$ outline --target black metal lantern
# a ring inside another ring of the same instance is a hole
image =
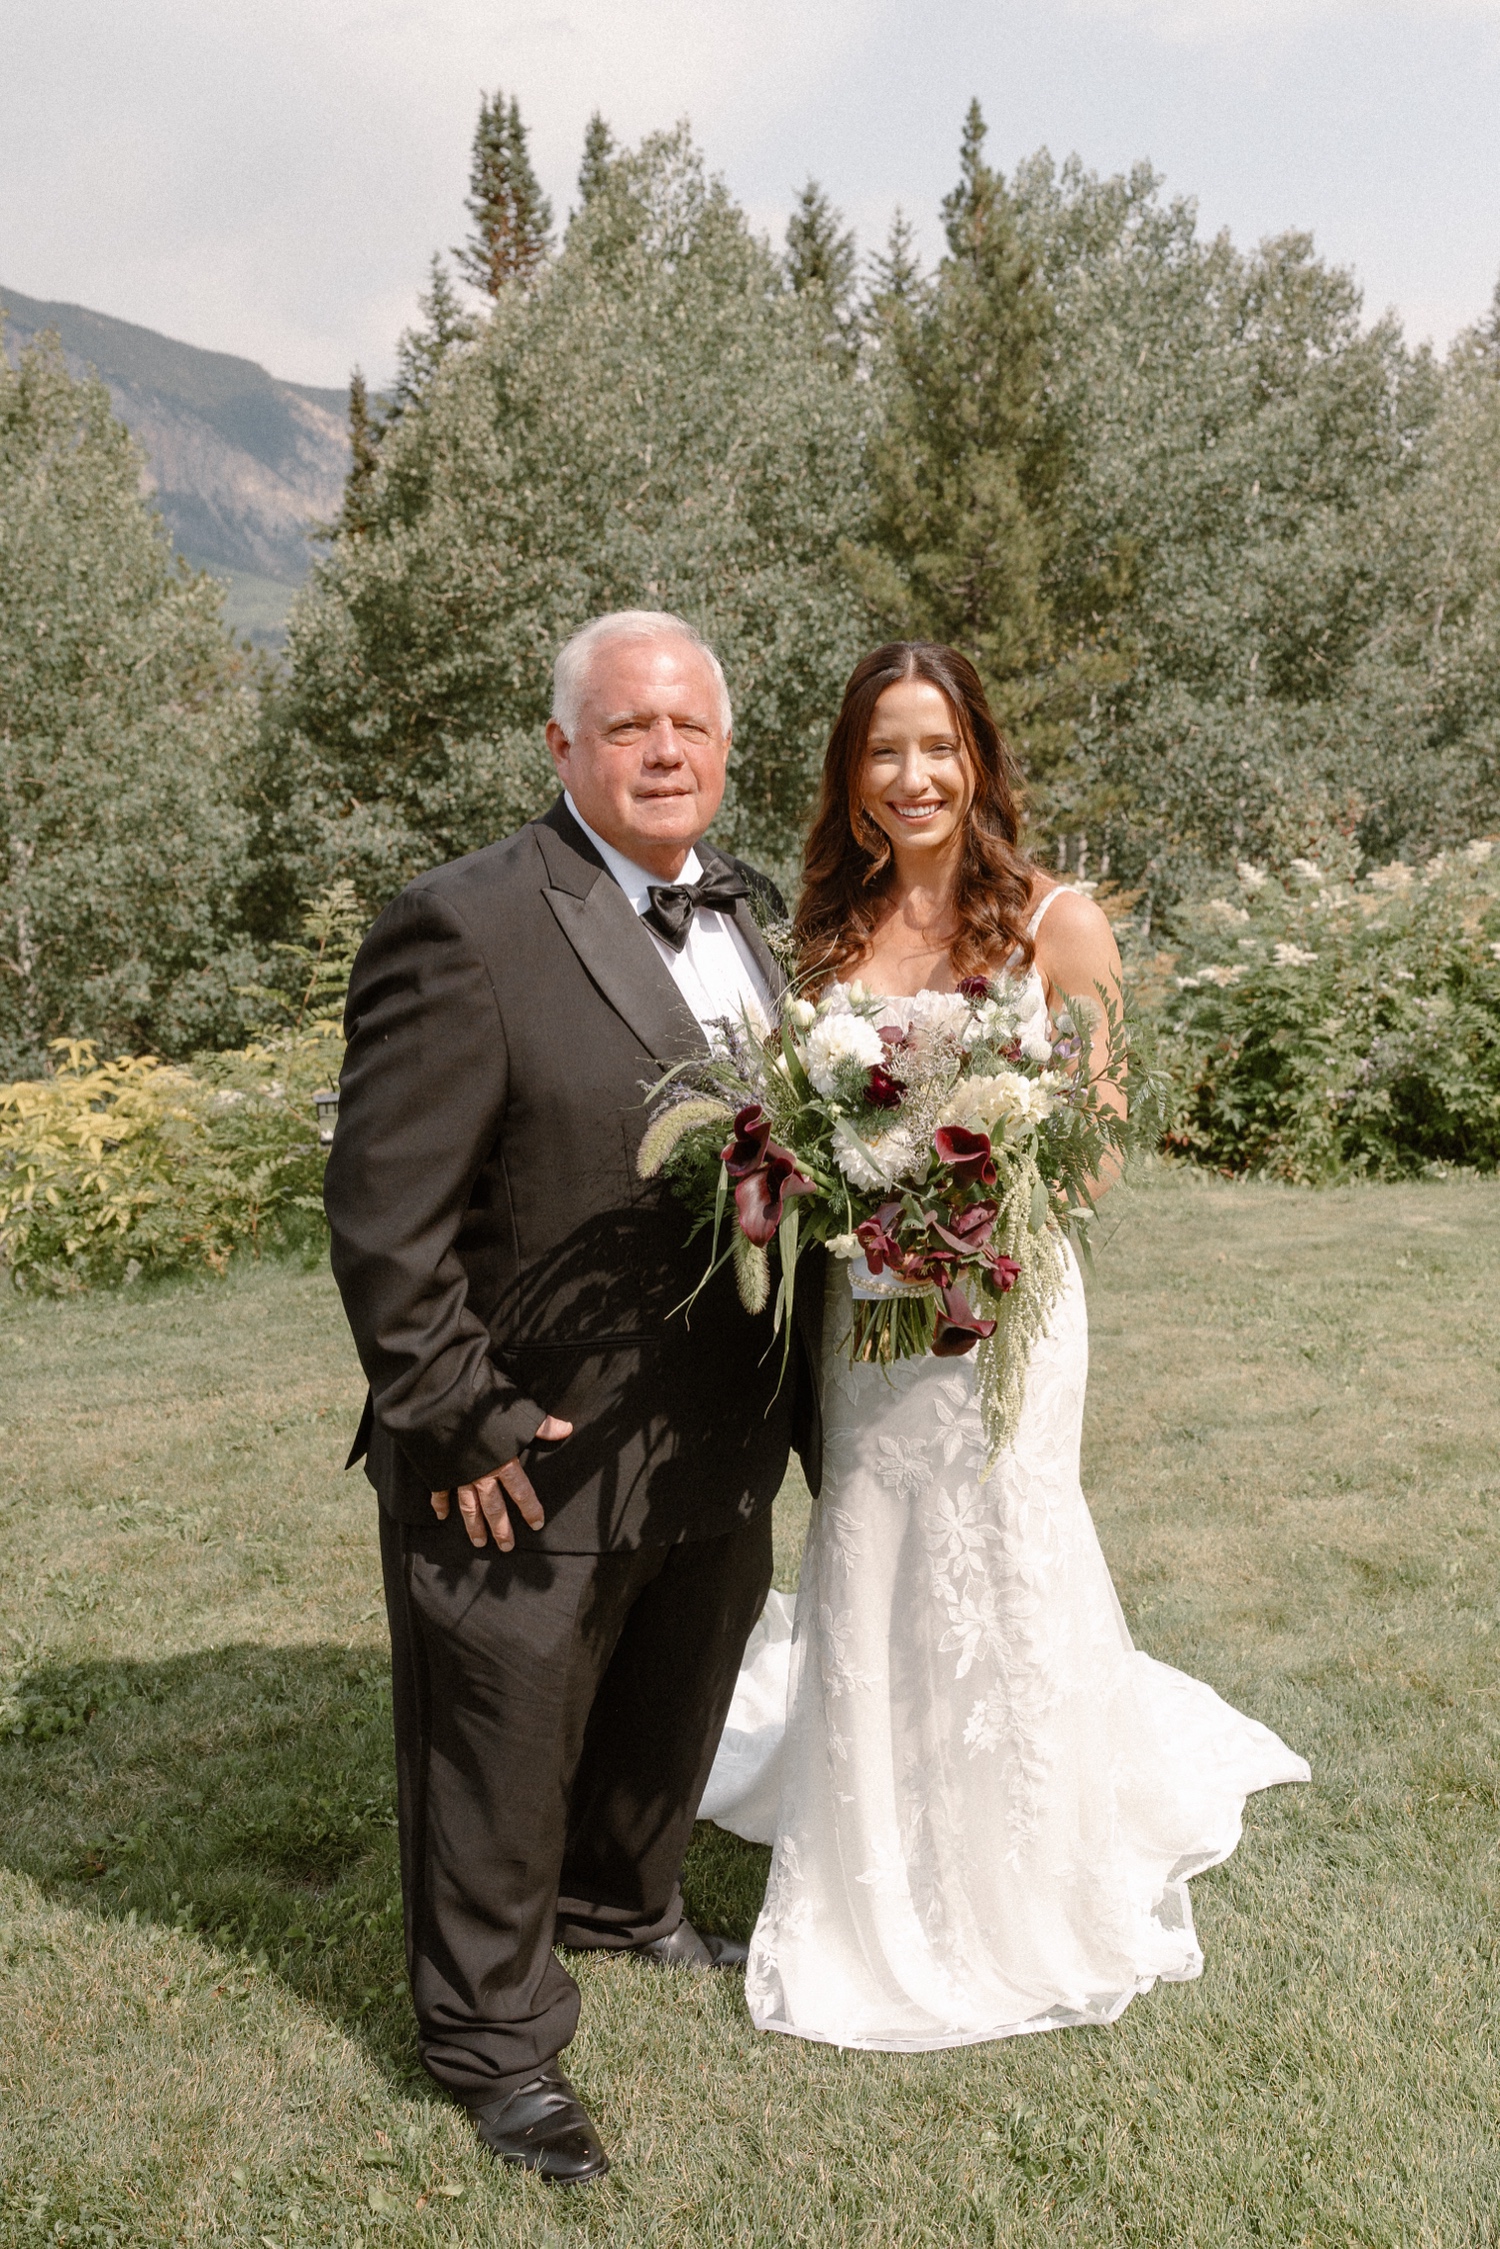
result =
[[[338,1115],[340,1095],[337,1087],[321,1089],[313,1094],[313,1102],[318,1120],[320,1144],[325,1147],[331,1146]]]

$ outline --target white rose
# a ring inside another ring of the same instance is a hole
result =
[[[852,1063],[866,1069],[884,1062],[885,1048],[875,1028],[862,1017],[848,1012],[832,1012],[822,1015],[807,1034],[803,1054],[807,1074],[819,1093],[829,1098],[836,1092],[839,1070]]]
[[[852,1261],[862,1256],[862,1248],[857,1234],[851,1232],[832,1237],[827,1241],[826,1246],[830,1254],[842,1260]]]
[[[788,1002],[785,1015],[795,1031],[806,1033],[817,1019],[817,1007],[805,998],[795,998]]]

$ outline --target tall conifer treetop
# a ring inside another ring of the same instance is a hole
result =
[[[847,303],[855,276],[856,254],[854,235],[843,227],[842,214],[834,208],[818,182],[810,177],[800,191],[786,230],[785,268],[790,285],[798,295],[818,288],[834,309],[842,309]]]
[[[455,253],[463,277],[486,296],[497,300],[508,284],[532,282],[545,261],[551,244],[552,210],[539,185],[529,158],[527,133],[514,95],[508,102],[500,90],[482,97],[471,158],[470,193],[465,203],[474,222],[471,236]]]
[[[898,205],[893,214],[885,251],[870,257],[868,295],[871,308],[877,310],[892,303],[910,305],[921,291],[923,277],[915,227]]]
[[[578,180],[579,195],[586,207],[602,189],[610,163],[615,153],[613,136],[601,113],[597,110],[592,113],[586,128],[583,151]]]

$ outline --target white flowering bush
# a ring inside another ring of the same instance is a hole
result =
[[[1357,878],[1350,864],[1294,859],[1282,875],[1243,863],[1232,893],[1194,908],[1161,1005],[1163,1049],[1177,1089],[1167,1145],[1226,1171],[1259,1171],[1293,1181],[1322,1182],[1352,1173],[1391,1178],[1441,1163],[1493,1169],[1500,1163],[1500,845],[1481,839],[1415,867],[1397,861]]]

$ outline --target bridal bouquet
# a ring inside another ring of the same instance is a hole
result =
[[[1089,1183],[1125,1132],[1090,1069],[1089,1008],[1075,1001],[1054,1026],[1025,987],[1006,976],[968,979],[955,991],[891,1001],[833,983],[817,1002],[789,995],[774,1026],[757,1014],[716,1026],[708,1055],[673,1070],[649,1094],[653,1112],[638,1157],[642,1177],[662,1174],[711,1237],[705,1282],[731,1257],[743,1303],[756,1312],[770,1300],[772,1247],[780,1263],[774,1319],[788,1341],[798,1255],[815,1241],[849,1264],[854,1311],[847,1343],[852,1361],[884,1364],[921,1354],[956,1356],[978,1347],[979,1398],[993,1457],[1011,1440],[1019,1416],[1027,1361],[1065,1277],[1064,1239],[1083,1245],[1093,1212]],[[1126,1040],[1116,1009],[1101,995],[1110,1035],[1102,1082],[1122,1083]]]

